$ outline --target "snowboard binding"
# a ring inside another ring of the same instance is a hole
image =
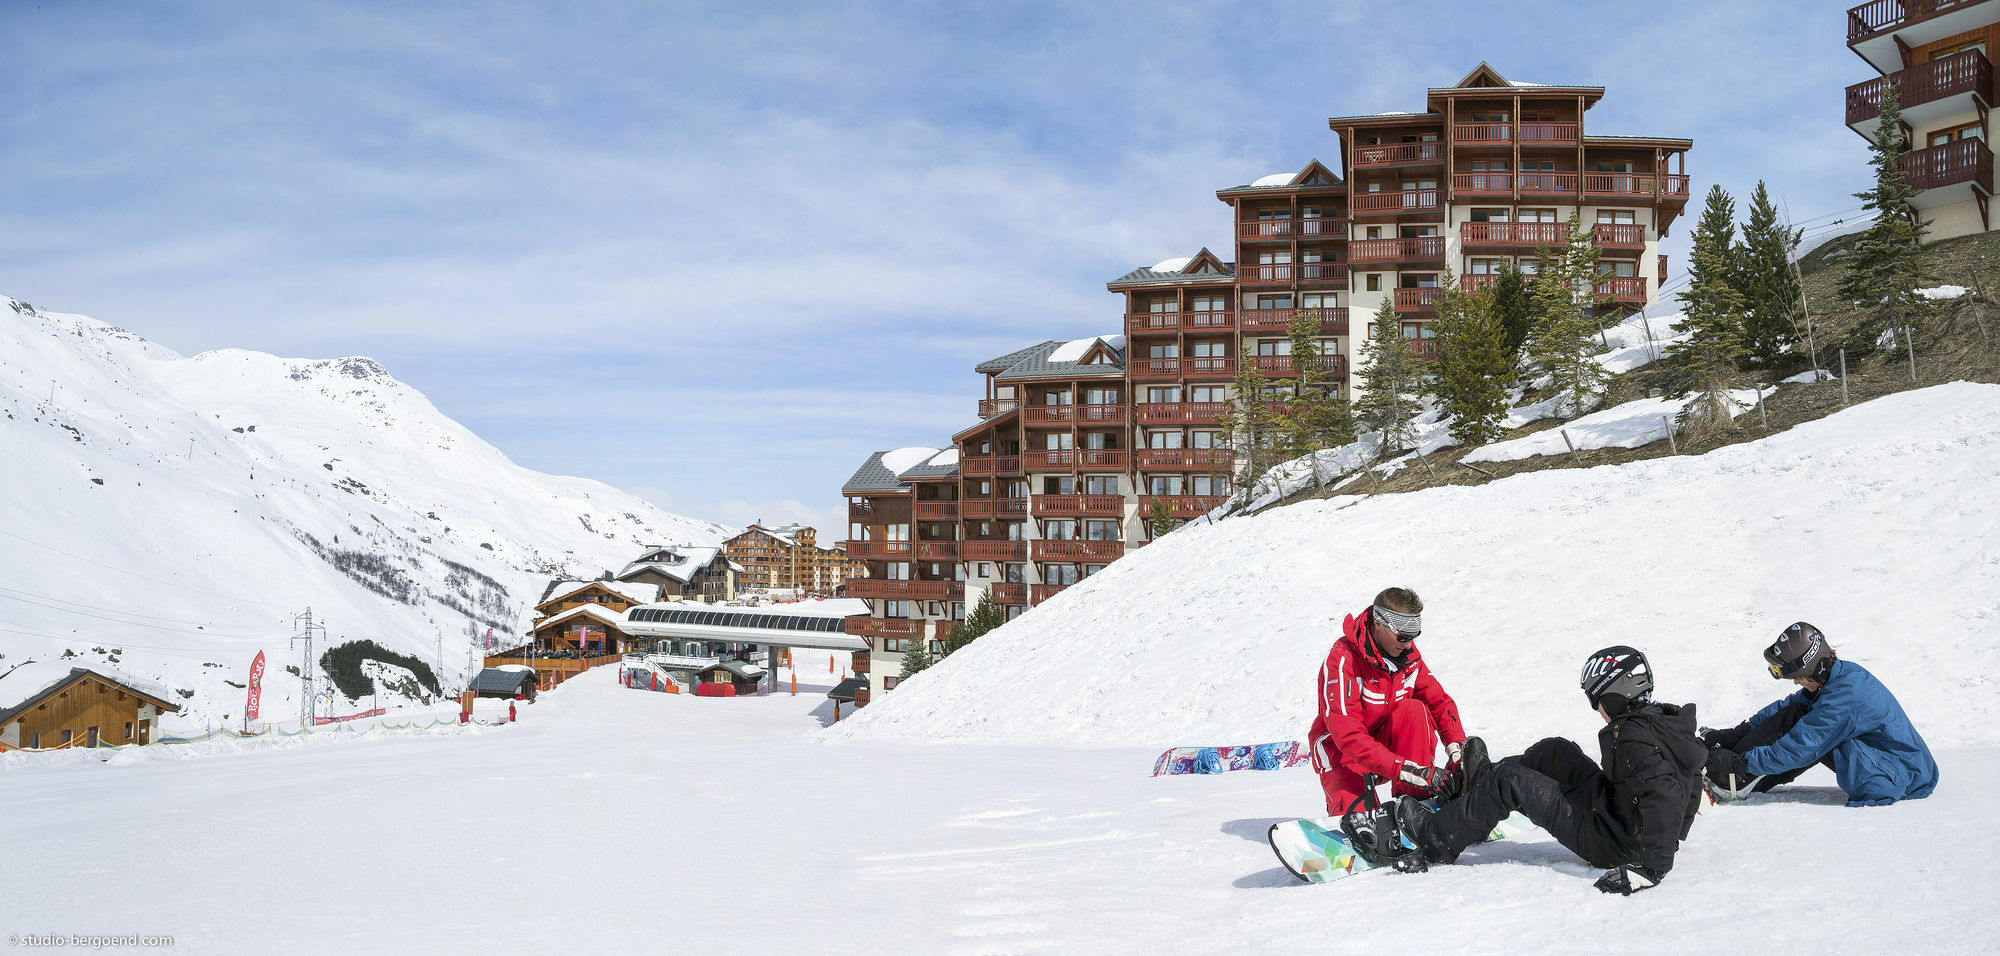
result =
[[[1396,803],[1381,804],[1375,792],[1381,778],[1364,774],[1364,790],[1347,808],[1340,818],[1340,829],[1353,851],[1374,866],[1391,867],[1401,872],[1422,872],[1429,866],[1417,848],[1405,839],[1398,819]]]

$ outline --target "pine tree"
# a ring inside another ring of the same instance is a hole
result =
[[[928,642],[920,632],[909,640],[909,648],[903,653],[901,670],[899,680],[906,680],[929,667],[932,662],[928,652]]]
[[[1319,338],[1322,312],[1316,308],[1296,310],[1288,329],[1292,357],[1298,377],[1295,393],[1286,407],[1282,423],[1286,439],[1288,457],[1310,456],[1320,450],[1349,443],[1354,440],[1352,412],[1338,384],[1329,384],[1327,369],[1329,356],[1322,354]],[[1322,484],[1315,457],[1313,468],[1315,486]]]
[[[1734,284],[1738,273],[1731,255],[1734,230],[1734,203],[1717,184],[1711,187],[1693,237],[1689,288],[1681,294],[1685,317],[1680,327],[1689,334],[1670,348],[1669,355],[1693,370],[1696,398],[1683,406],[1679,418],[1681,425],[1698,433],[1730,426],[1733,420],[1731,401],[1727,394],[1727,378],[1739,358],[1746,354],[1743,328],[1745,300]]]
[[[1611,374],[1591,357],[1600,351],[1596,306],[1597,263],[1601,252],[1582,229],[1576,212],[1568,220],[1566,242],[1561,250],[1548,250],[1540,261],[1532,298],[1537,319],[1527,344],[1528,358],[1553,379],[1557,391],[1566,395],[1562,417],[1571,417],[1585,412],[1604,391]]]
[[[1925,227],[1908,203],[1912,193],[1902,162],[1909,150],[1900,130],[1900,110],[1893,84],[1884,84],[1881,113],[1870,147],[1870,165],[1875,169],[1875,186],[1854,196],[1875,214],[1873,224],[1860,235],[1845,258],[1846,269],[1836,294],[1863,309],[1864,320],[1858,323],[1846,346],[1852,351],[1865,353],[1875,348],[1884,331],[1907,324],[1929,310],[1929,302],[1913,292],[1929,279],[1919,256]]]
[[[1444,286],[1433,325],[1436,331],[1436,356],[1432,369],[1436,377],[1428,388],[1451,417],[1450,433],[1464,444],[1483,443],[1499,436],[1514,378],[1514,361],[1505,344],[1506,333],[1495,308],[1495,295],[1490,287],[1471,294],[1461,289],[1447,268],[1440,280]]]
[[[1173,518],[1169,507],[1163,498],[1155,496],[1152,500],[1149,508],[1148,519],[1153,540],[1157,539],[1169,533],[1174,529]]]
[[[1533,319],[1533,310],[1525,275],[1509,261],[1503,266],[1493,286],[1493,310],[1504,331],[1504,347],[1511,362],[1516,362],[1521,349],[1529,337]]]
[[[983,593],[970,614],[954,628],[941,648],[942,657],[947,657],[979,637],[1006,623],[1004,612],[989,591]]]
[[[1780,222],[1776,207],[1771,202],[1764,182],[1760,180],[1753,194],[1741,244],[1737,247],[1734,284],[1743,297],[1743,344],[1750,357],[1761,367],[1770,368],[1783,353],[1796,327],[1800,289],[1790,263],[1801,234]]]
[[[1249,355],[1242,354],[1240,337],[1231,401],[1217,419],[1227,446],[1235,452],[1233,457],[1243,465],[1241,471],[1231,471],[1236,490],[1249,491],[1271,464],[1272,441],[1278,420],[1267,404],[1269,384]]]
[[[1386,452],[1402,452],[1412,443],[1413,423],[1419,411],[1418,401],[1421,373],[1410,342],[1403,334],[1400,320],[1394,311],[1392,298],[1385,295],[1373,319],[1373,329],[1362,351],[1361,360],[1367,377],[1366,388],[1354,408],[1357,426],[1381,433],[1381,447]]]

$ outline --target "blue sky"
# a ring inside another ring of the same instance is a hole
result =
[[[976,362],[1033,342],[1117,331],[1121,301],[1103,283],[1131,268],[1208,246],[1229,257],[1229,216],[1214,190],[1339,155],[1326,116],[1422,108],[1424,87],[1450,85],[1484,58],[1510,80],[1607,86],[1591,131],[1689,137],[1695,194],[1718,182],[1743,202],[1761,177],[1799,220],[1848,209],[1866,177],[1864,142],[1842,126],[1842,88],[1871,74],[1844,45],[1844,6],[1826,3],[1413,3],[1386,19],[1377,3],[1282,4],[205,3],[0,2],[8,65],[0,121],[0,294],[122,325],[184,353],[235,346],[294,356],[370,355],[523,465],[601,479],[688,514],[728,522],[807,520],[842,538],[841,483],[872,449],[939,444],[975,420]],[[1690,214],[1665,246],[1679,267]]]

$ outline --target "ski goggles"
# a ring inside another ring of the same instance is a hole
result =
[[[1388,626],[1407,642],[1415,640],[1421,633],[1421,614],[1407,614],[1373,604],[1372,611],[1374,619]]]

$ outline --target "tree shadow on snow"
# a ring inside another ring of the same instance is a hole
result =
[[[1269,845],[1269,831],[1272,826],[1296,818],[1246,818],[1224,822],[1220,828],[1221,832],[1257,843]]]

